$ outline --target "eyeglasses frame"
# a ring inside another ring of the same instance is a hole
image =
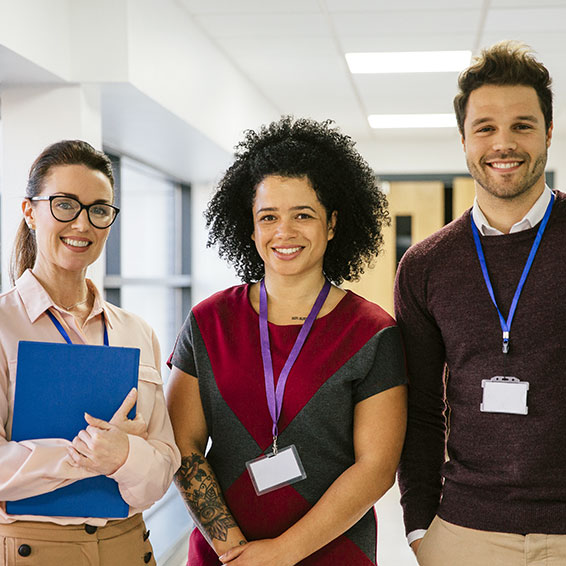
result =
[[[120,209],[114,205],[106,203],[94,203],[87,205],[80,202],[77,198],[66,195],[50,195],[48,196],[44,196],[26,197],[31,201],[49,201],[50,205],[50,211],[53,217],[58,221],[64,223],[72,222],[79,217],[83,210],[87,210],[87,217],[89,222],[94,228],[101,229],[105,229],[110,228],[118,216]],[[52,203],[55,198],[68,198],[78,203],[80,207],[78,211],[74,217],[68,220],[62,220],[56,217],[53,211]],[[116,214],[109,225],[102,228],[95,225],[91,220],[89,212],[91,207],[96,206],[102,204],[108,206],[114,210]]]

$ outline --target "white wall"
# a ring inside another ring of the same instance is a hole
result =
[[[0,181],[2,200],[1,232],[2,238],[2,286],[8,288],[8,265],[10,257],[11,244],[21,218],[20,204],[26,188],[27,176],[31,163],[46,145],[64,138],[78,138],[86,140],[95,147],[101,148],[102,136],[100,118],[100,95],[97,85],[64,85],[58,86],[35,85],[22,87],[5,87],[0,94],[2,103],[2,143],[0,153],[2,165]],[[90,276],[99,286],[102,281],[102,263],[100,259],[89,271]]]
[[[185,182],[211,183],[229,163],[232,149],[245,128],[277,119],[277,112],[202,32],[175,0],[0,0],[0,97],[2,101],[2,167],[0,171],[0,190],[2,194],[2,286],[7,289],[7,262],[19,216],[19,201],[24,189],[29,167],[37,154],[48,144],[66,137],[80,137],[141,160]],[[83,100],[69,98],[71,92],[80,92]],[[212,253],[206,265],[213,265],[216,258]],[[93,127],[99,134],[89,133]]]
[[[216,248],[206,248],[207,234],[203,214],[214,187],[214,183],[202,183],[193,185],[191,189],[192,209],[192,249],[194,250],[192,262],[192,295],[193,303],[196,304],[215,292],[240,283],[233,270],[224,262],[219,259]]]

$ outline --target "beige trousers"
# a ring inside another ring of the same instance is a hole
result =
[[[422,540],[417,553],[419,566],[566,566],[566,535],[529,534],[525,536],[515,534],[481,531],[454,525],[436,517]]]
[[[147,565],[152,566],[156,564],[142,516],[138,514],[128,519],[111,521],[104,527],[93,528],[87,525],[61,526],[50,523],[20,521],[10,524],[0,525],[0,566],[143,566]]]

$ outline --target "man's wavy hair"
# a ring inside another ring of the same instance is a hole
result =
[[[330,218],[332,211],[337,211],[337,221],[334,236],[328,243],[323,265],[324,274],[331,281],[338,284],[345,280],[356,280],[377,254],[383,243],[382,228],[389,223],[386,197],[379,189],[375,174],[358,152],[352,139],[339,131],[330,120],[322,122],[285,116],[278,121],[262,127],[258,132],[247,130],[243,141],[236,146],[235,161],[222,177],[205,213],[206,224],[209,229],[208,247],[218,245],[219,255],[233,265],[239,277],[246,282],[259,281],[264,275],[264,265],[251,238],[254,228],[252,208],[257,185],[268,175],[297,178],[307,177]]]
[[[468,100],[471,92],[485,85],[508,86],[518,85],[531,87],[535,89],[545,121],[546,131],[551,126],[553,118],[551,80],[550,75],[545,66],[536,59],[530,47],[520,42],[514,41],[502,41],[482,51],[480,55],[474,59],[473,64],[461,73],[458,80],[459,91],[454,100],[454,107],[460,132],[464,137],[464,125]]]

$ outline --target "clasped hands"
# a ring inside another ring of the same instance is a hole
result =
[[[263,539],[249,542],[243,545],[234,547],[229,550],[219,557],[220,562],[225,565],[242,566],[292,566],[297,563],[290,556],[289,549],[283,548],[278,539]]]
[[[137,391],[134,387],[108,422],[85,413],[85,419],[88,425],[85,429],[80,431],[67,449],[68,454],[67,459],[72,466],[81,468],[98,475],[113,475],[125,462],[129,453],[129,445],[128,434],[147,439],[147,425],[139,412],[134,419],[129,419],[127,415],[134,406],[137,400]]]

